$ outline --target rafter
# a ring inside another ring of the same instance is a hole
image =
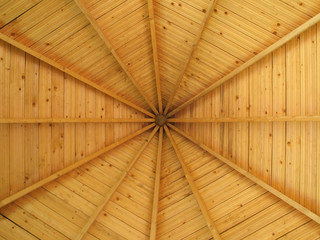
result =
[[[101,212],[112,196],[113,194],[121,184],[135,163],[140,157],[142,154],[144,150],[150,142],[153,137],[160,127],[156,126],[153,130],[152,132],[145,143],[141,147],[139,151],[131,162],[122,173],[121,177],[118,180],[113,186],[106,194],[104,197],[103,201],[98,205],[93,213],[88,220],[85,225],[78,234],[75,238],[75,240],[81,240],[85,234],[89,229],[95,220]]]
[[[154,187],[154,193],[152,209],[151,227],[150,234],[150,240],[156,240],[157,221],[158,211],[159,192],[160,186],[161,163],[162,157],[163,134],[163,127],[160,128],[158,147],[157,156],[156,173]]]
[[[131,107],[151,117],[154,117],[155,115],[141,107],[140,107],[133,103],[123,98],[104,88],[92,81],[73,71],[56,62],[49,58],[14,40],[6,35],[2,33],[0,33],[0,39],[18,48],[27,53],[56,68],[88,85],[98,90]]]
[[[218,1],[219,0],[211,0],[210,4],[202,22],[200,26],[194,42],[192,45],[191,51],[178,77],[178,79],[170,96],[165,109],[164,112],[166,115],[168,112],[170,107],[171,107],[173,100],[180,85],[186,70],[188,67],[192,58],[192,56],[194,52],[197,47],[202,35],[205,28],[209,21],[213,11]]]
[[[170,128],[177,132],[186,138],[203,149],[235,170],[255,183],[276,196],[291,206],[310,218],[316,222],[320,224],[320,216],[314,213],[300,204],[285,195],[250,173],[244,170],[234,163],[226,158],[222,156],[205,145],[201,143],[192,137],[181,130],[177,128],[171,124],[168,124]]]
[[[185,107],[191,104],[203,96],[207,94],[227,81],[231,79],[242,71],[260,60],[281,46],[289,41],[293,38],[306,30],[315,24],[320,21],[320,13],[315,16],[303,24],[298,27],[282,38],[262,51],[234,70],[217,81],[215,82],[193,97],[179,106],[168,114],[168,116],[172,116],[173,115]]]
[[[109,151],[122,144],[143,133],[155,126],[155,124],[153,123],[134,133],[129,135],[130,136],[125,137],[114,143],[88,156],[65,168],[36,183],[10,196],[0,201],[0,208],[4,206],[33,191],[52,181],[69,172],[96,158],[101,155]]]
[[[221,240],[220,234],[219,233],[213,221],[210,216],[207,208],[202,197],[201,196],[196,186],[188,169],[182,158],[182,156],[179,150],[177,145],[174,140],[167,126],[164,126],[167,136],[168,136],[173,147],[184,172],[186,178],[197,201],[198,204],[210,230],[215,240]]]
[[[168,122],[175,123],[173,122],[180,123],[226,123],[231,122],[235,123],[240,122],[311,122],[320,121],[320,116],[273,116],[269,117],[238,117],[216,118],[170,118],[166,121]]]
[[[82,12],[86,17],[94,29],[110,51],[119,64],[123,70],[127,75],[139,92],[156,115],[157,114],[159,113],[158,111],[153,104],[148,98],[140,86],[134,78],[127,67],[122,61],[120,57],[116,51],[113,47],[109,40],[102,31],[101,29],[86,7],[82,0],[74,0]]]
[[[0,123],[53,123],[142,123],[153,122],[156,120],[153,118],[101,118],[0,118]]]
[[[157,47],[156,34],[154,16],[154,7],[153,0],[148,0],[148,7],[149,17],[151,36],[153,53],[153,57],[155,73],[156,83],[157,93],[158,105],[159,109],[159,113],[162,114],[163,112],[162,100],[161,93],[160,76],[159,69],[158,54]]]

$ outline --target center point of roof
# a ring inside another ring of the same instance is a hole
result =
[[[167,116],[162,114],[158,114],[160,115],[157,115],[155,119],[155,123],[160,127],[164,126],[165,124],[166,126],[167,120]]]

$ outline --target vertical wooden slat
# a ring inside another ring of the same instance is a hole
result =
[[[75,116],[75,106],[76,98],[75,100],[76,92],[76,86],[75,79],[69,75],[65,75],[64,80],[65,80],[64,93],[64,117],[67,118],[74,118]],[[64,166],[68,166],[75,162],[75,138],[76,140],[75,131],[75,124],[73,123],[65,123],[64,126]]]
[[[63,118],[64,116],[64,73],[59,70],[55,68],[52,68],[52,118]],[[52,161],[52,173],[62,169],[64,166],[64,124],[52,124],[52,140],[51,149],[52,155],[51,153]]]
[[[86,114],[86,86],[85,84],[78,81],[76,81],[76,90],[75,115],[76,118],[85,118]],[[86,133],[86,124],[84,123],[78,123],[80,124],[76,124],[75,128],[76,132],[75,146],[76,150],[75,157],[76,161],[85,157],[86,149],[86,137],[85,139]]]
[[[25,53],[19,49],[11,47],[11,57],[10,80],[10,117],[15,118],[24,117],[24,107],[25,75]],[[10,193],[14,193],[24,188],[24,128],[23,124],[11,124],[10,127]]]
[[[41,61],[40,63],[39,84],[39,118],[47,118],[51,117],[51,105],[52,107],[51,98],[51,78],[52,68],[48,64]],[[40,180],[50,175],[52,170],[51,153],[51,124],[43,123],[39,125],[39,168]]]
[[[286,124],[283,122],[273,122],[273,134],[272,157],[272,186],[283,193],[285,189],[285,170],[286,162],[285,164],[286,132]],[[286,81],[285,68],[286,52],[285,45],[273,52],[273,112],[272,116],[286,116]]]
[[[299,202],[300,173],[301,145],[301,122],[287,122],[286,145],[286,184],[285,191],[286,195],[294,200]],[[287,80],[286,84],[287,90],[287,115],[291,116],[294,115],[301,115],[301,92],[300,59],[300,38],[296,37],[286,44],[286,74]]]
[[[95,113],[95,117],[97,118],[101,118],[101,119],[105,118],[105,99],[104,94],[96,90],[96,102],[95,106],[96,108]],[[95,136],[96,148],[99,149],[103,148],[105,145],[105,124],[101,123],[97,123],[96,125],[95,123],[96,132]]]
[[[105,98],[105,106],[106,110],[105,112],[106,118],[112,118],[114,115],[114,109],[113,105],[114,103],[114,99],[106,95]],[[115,124],[106,124],[105,128],[106,140],[106,145],[107,145],[111,144],[114,140],[114,128]]]
[[[0,40],[0,107],[0,117],[9,117],[9,100],[10,68],[10,45]],[[0,189],[1,187],[0,196],[0,200],[8,196],[10,191],[10,185],[9,161],[9,124],[0,124],[0,162],[1,166],[0,171]]]
[[[316,204],[317,207],[316,212],[319,216],[320,214],[320,122],[318,122],[317,125],[317,148],[316,146],[317,152],[317,157],[316,155],[317,161],[317,174],[316,172],[317,180],[317,184],[316,197],[317,195]],[[319,96],[320,94],[320,24],[318,23],[316,27],[317,27],[317,57],[317,79],[316,77],[317,85],[317,96]],[[317,109],[317,113],[320,113],[320,104],[318,103]]]
[[[28,186],[35,182],[39,180],[39,158],[39,139],[38,124],[25,124],[25,147],[24,151],[25,159],[25,186]],[[39,60],[28,54],[26,54],[26,69],[25,96],[25,118],[38,118],[38,111],[39,79]]]
[[[316,208],[316,184],[317,180],[316,175],[316,145],[317,141],[316,136],[316,123],[306,122],[302,124],[301,147],[301,156],[302,160],[300,176],[300,203],[314,212]],[[314,26],[300,35],[300,58],[302,89],[301,97],[302,113],[304,115],[311,115],[316,113],[317,101],[314,100],[320,96],[317,96],[316,70],[316,51],[315,53],[316,45],[316,27]]]
[[[93,118],[95,117],[95,113],[96,107],[95,109],[96,98],[95,89],[92,88],[88,86],[86,86],[86,117],[89,118]],[[86,126],[86,155],[93,153],[95,149],[95,132],[96,134],[95,128],[95,124],[91,123],[87,123]]]

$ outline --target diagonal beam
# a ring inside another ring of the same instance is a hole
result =
[[[145,143],[141,147],[139,151],[131,162],[122,173],[121,177],[118,180],[108,192],[104,197],[103,201],[98,205],[93,213],[88,220],[85,225],[77,235],[74,239],[77,240],[81,240],[86,233],[94,222],[103,209],[104,207],[108,202],[112,196],[113,194],[121,184],[128,173],[134,165],[137,160],[139,159],[142,154],[144,150],[150,142],[153,137],[160,127],[156,126],[153,130],[152,132]]]
[[[155,73],[156,82],[157,96],[158,101],[159,113],[162,114],[163,112],[162,100],[161,93],[160,76],[159,69],[158,54],[157,47],[156,34],[154,16],[154,7],[153,0],[148,0],[148,7],[149,17],[151,36],[153,53],[153,57]]]
[[[153,123],[134,133],[124,138],[123,138],[116,142],[90,155],[63,169],[38,182],[12,195],[0,201],[0,208],[37,189],[48,183],[69,172],[96,158],[101,155],[109,151],[139,135],[145,132],[155,126],[155,124]]]
[[[123,98],[104,88],[92,81],[73,71],[56,62],[49,58],[41,54],[22,44],[14,40],[6,35],[2,33],[0,33],[0,39],[18,48],[27,53],[56,68],[88,85],[104,93],[125,104],[151,117],[154,117],[155,115],[146,110]]]
[[[231,72],[212,84],[196,95],[190,99],[179,106],[168,114],[168,116],[172,116],[173,115],[185,107],[191,104],[197,100],[198,99],[207,94],[227,81],[231,79],[242,71],[260,60],[281,46],[289,41],[293,38],[306,30],[315,24],[320,21],[320,13],[315,16],[289,33],[285,36],[258,54],[253,57],[243,64]]]
[[[255,183],[276,196],[294,208],[310,218],[316,222],[320,224],[320,216],[314,213],[300,204],[285,195],[258,178],[254,176],[250,173],[244,170],[237,165],[231,161],[212,150],[212,149],[201,143],[192,137],[181,130],[170,124],[168,124],[170,128],[177,132],[209,153],[223,162],[235,170]]]
[[[155,108],[153,104],[148,98],[140,86],[134,78],[127,67],[122,61],[120,57],[115,50],[109,40],[102,31],[100,27],[98,25],[96,21],[92,16],[85,5],[83,1],[84,0],[74,0],[82,12],[86,17],[91,25],[105,44],[119,64],[123,70],[127,75],[139,92],[156,115],[160,112]]]
[[[211,0],[210,4],[202,22],[200,26],[194,42],[192,45],[191,51],[178,77],[178,79],[174,88],[170,96],[165,109],[164,113],[167,114],[172,104],[174,98],[178,90],[184,75],[189,65],[192,58],[192,56],[194,52],[197,47],[202,35],[205,28],[209,21],[213,11],[218,1],[219,0]]]
[[[215,240],[221,240],[220,234],[219,233],[213,221],[210,216],[207,208],[202,197],[201,196],[196,186],[188,169],[182,158],[182,156],[179,150],[177,145],[174,140],[167,126],[164,126],[166,133],[169,138],[172,145],[175,151],[180,163],[182,167],[186,178],[197,201],[198,204],[210,230]]]
[[[157,157],[156,172],[154,188],[153,206],[152,209],[151,227],[150,234],[150,240],[156,240],[157,220],[158,212],[159,194],[160,184],[161,164],[162,154],[163,136],[163,127],[160,128],[158,147]]]
[[[156,120],[153,118],[105,118],[107,119],[99,118],[0,118],[0,124],[3,123],[31,123],[29,124],[36,123],[142,123],[153,122]]]
[[[320,116],[273,116],[269,117],[238,117],[216,118],[185,118],[187,119],[181,118],[170,118],[166,121],[168,122],[175,123],[226,123],[230,122],[234,123],[241,122],[311,122],[320,121]]]

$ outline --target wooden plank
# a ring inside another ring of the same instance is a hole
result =
[[[155,115],[148,111],[115,94],[111,91],[106,89],[77,73],[64,66],[49,58],[16,41],[12,39],[4,34],[0,33],[0,39],[16,47],[37,58],[64,72],[74,77],[79,80],[96,89],[114,98],[139,111],[151,117],[154,117]]]
[[[10,45],[0,40],[0,106],[2,106],[0,109],[0,117],[10,117],[10,110],[9,106],[10,96],[10,62],[11,64],[10,57],[11,57],[10,53],[11,49],[10,50]],[[0,124],[0,163],[2,167],[0,169],[0,189],[1,187],[0,195],[0,199],[7,197],[10,193],[10,164],[9,166],[10,158],[9,151],[10,147],[9,142],[10,144],[9,135],[10,129],[9,124]]]
[[[105,148],[98,151],[80,160],[72,165],[61,170],[38,182],[4,199],[0,201],[0,208],[19,198],[40,187],[56,179],[64,174],[65,174],[79,167],[93,159],[103,154],[129,140],[137,136],[155,126],[155,124],[150,124],[142,129],[133,133],[128,136],[123,138],[116,142],[110,145]]]
[[[39,238],[37,238],[26,231],[19,226],[14,223],[6,218],[1,214],[0,217],[0,237],[2,237],[4,239],[18,239],[35,240]]]
[[[85,118],[86,104],[86,87],[84,83],[78,81],[76,84],[76,99],[77,99],[75,107],[75,114],[76,118],[81,119],[81,120]],[[75,156],[75,160],[77,161],[85,157],[85,147],[86,141],[85,143],[85,138],[79,136],[85,136],[86,128],[86,124],[84,123],[77,123],[75,129],[76,127],[76,134],[75,151],[76,149]],[[111,144],[113,142],[109,142],[105,144],[107,145],[106,146]]]
[[[208,212],[208,210],[203,199],[200,194],[195,184],[189,171],[182,158],[182,156],[167,126],[164,126],[166,133],[169,138],[176,153],[183,170],[187,180],[197,201],[203,215],[211,232],[213,236],[216,240],[221,239],[220,235],[215,225]]]
[[[174,98],[179,88],[184,75],[185,75],[186,70],[188,67],[192,58],[192,56],[197,47],[203,33],[203,32],[208,24],[214,9],[218,1],[219,0],[211,0],[207,9],[202,10],[205,11],[205,15],[198,29],[199,29],[195,36],[195,38],[192,45],[191,50],[178,76],[177,81],[168,101],[165,109],[164,113],[167,114],[172,104]]]
[[[35,182],[39,180],[39,134],[39,128],[37,124],[24,125],[25,131],[25,137],[24,141],[25,147],[24,151],[25,159],[25,186],[28,186]],[[38,99],[39,91],[38,93],[39,81],[39,60],[28,54],[26,56],[26,71],[25,94],[25,118],[38,118]]]
[[[139,151],[134,158],[126,168],[123,172],[121,177],[118,180],[116,184],[114,184],[110,191],[108,191],[103,200],[100,204],[98,204],[94,212],[90,217],[85,225],[77,235],[74,239],[82,239],[85,234],[89,229],[101,212],[112,196],[113,194],[121,184],[128,173],[134,165],[135,163],[140,157],[144,150],[147,146],[157,131],[158,131],[159,127],[158,126],[153,129],[153,130],[146,141],[141,147]]]
[[[296,209],[310,218],[320,224],[320,216],[314,213],[293,200],[285,195],[251,174],[251,173],[248,172],[242,169],[238,166],[229,160],[214,151],[203,144],[202,144],[196,140],[192,137],[180,130],[171,124],[168,124],[170,128],[171,128],[180,134],[199,146],[203,149],[211,154],[237,171],[252,181],[259,185],[279,198]]]
[[[150,234],[150,238],[151,240],[155,240],[157,235],[156,231],[157,231],[158,208],[159,197],[160,183],[161,163],[162,155],[163,135],[163,128],[161,127],[160,129],[158,146],[157,159],[156,168],[156,172],[154,188],[154,194],[152,210],[151,227]]]
[[[52,107],[51,114],[52,118],[63,118],[64,116],[64,73],[58,69],[52,67],[52,84],[51,91],[52,93],[51,97]],[[55,124],[52,122],[51,150],[52,168],[52,172],[56,172],[60,170],[64,167],[64,124]]]
[[[17,48],[11,48],[10,89],[10,109],[10,117],[24,117],[24,102],[25,80],[25,53]],[[25,181],[24,172],[25,174],[24,165],[24,128],[23,124],[11,124],[10,127],[10,166],[10,193],[14,193],[24,188],[24,179]]]
[[[148,98],[143,91],[141,87],[133,77],[127,66],[125,65],[116,51],[113,47],[110,41],[105,35],[102,31],[100,27],[87,8],[85,4],[82,0],[74,0],[80,9],[86,17],[99,36],[103,41],[114,57],[118,62],[121,67],[127,75],[128,77],[132,82],[136,88],[140,93],[148,104],[155,114],[159,113],[157,109],[155,108],[153,104]]]
[[[23,123],[27,124],[40,123],[150,123],[155,121],[154,118],[0,118],[0,122],[1,124],[10,123],[18,123],[16,124]]]
[[[259,53],[243,64],[208,87],[190,99],[179,106],[175,109],[168,113],[168,116],[171,116],[186,106],[192,103],[201,97],[205,95],[214,89],[235,76],[242,71],[260,60],[281,46],[289,41],[294,37],[305,31],[307,29],[315,24],[320,21],[320,14],[318,14],[312,18],[280,39],[276,42]]]
[[[51,72],[52,74],[52,67],[44,62],[40,61],[39,78],[39,118],[51,118],[51,106],[52,108],[51,99],[51,90],[52,84],[51,82],[52,78]],[[52,173],[51,148],[51,142],[52,124],[43,123],[39,125],[39,172],[40,180],[48,176]]]
[[[282,122],[273,123],[272,136],[273,136],[272,143],[272,158],[271,183],[273,187],[283,193],[285,192],[286,156],[286,123]],[[273,52],[273,79],[272,83],[273,93],[273,116],[286,116],[286,53],[286,49],[285,45]]]
[[[163,112],[162,100],[161,93],[161,87],[159,69],[158,53],[157,48],[157,39],[155,26],[154,15],[154,1],[152,0],[148,0],[148,5],[149,19],[151,35],[152,44],[153,56],[154,68],[156,80],[157,95],[159,112],[161,115]]]
[[[166,122],[173,123],[220,123],[247,122],[316,122],[320,121],[320,116],[312,116],[306,115],[308,116],[277,116],[255,117],[229,117],[223,118],[225,117],[217,118],[169,118]]]

